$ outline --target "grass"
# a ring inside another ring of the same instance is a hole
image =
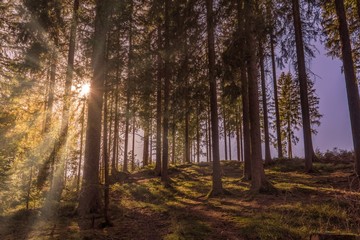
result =
[[[111,189],[110,217],[115,227],[90,229],[91,220],[74,217],[69,214],[74,207],[74,203],[62,203],[62,214],[50,220],[41,217],[40,211],[17,211],[0,218],[3,228],[0,232],[0,239],[24,238],[29,239],[43,239],[63,238],[68,239],[240,239],[308,239],[311,233],[327,232],[338,233],[360,234],[360,193],[354,184],[355,180],[350,177],[352,169],[351,162],[320,161],[313,164],[317,173],[309,174],[303,173],[303,163],[301,159],[290,160],[282,159],[266,168],[266,175],[279,191],[277,195],[265,194],[252,195],[249,191],[250,183],[242,180],[242,163],[230,161],[222,162],[223,172],[223,185],[231,194],[209,199],[205,197],[211,188],[211,165],[207,163],[170,166],[171,187],[164,187],[158,178],[152,177],[150,167],[135,174],[134,178],[122,185],[116,183]],[[96,225],[101,223],[102,219],[95,219]]]

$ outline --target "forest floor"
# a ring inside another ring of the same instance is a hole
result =
[[[279,160],[266,168],[266,174],[278,191],[276,194],[260,194],[254,195],[249,192],[250,182],[240,180],[242,173],[242,164],[234,161],[222,161],[223,173],[223,185],[230,193],[220,197],[206,198],[211,186],[211,166],[207,163],[174,166],[170,167],[171,187],[164,187],[158,178],[153,177],[151,170],[146,169],[134,174],[123,184],[113,184],[111,191],[110,217],[114,227],[99,228],[103,220],[99,215],[93,218],[81,219],[72,215],[74,204],[64,203],[56,217],[42,217],[40,210],[18,211],[0,218],[0,239],[147,239],[151,240],[162,239],[170,240],[181,239],[245,239],[308,239],[311,233],[322,233],[326,232],[360,234],[360,200],[359,179],[352,177],[353,165],[348,161],[323,161],[314,163],[316,172],[311,174],[303,173],[303,160]]]

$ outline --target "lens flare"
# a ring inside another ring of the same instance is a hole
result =
[[[89,94],[90,90],[90,84],[85,84],[83,85],[82,86],[80,91],[80,95],[83,96],[87,96]]]

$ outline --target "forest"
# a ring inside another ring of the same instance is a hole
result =
[[[360,60],[360,0],[73,0],[0,0],[0,239],[235,239],[360,239],[360,104],[358,83]],[[337,89],[339,95],[345,94],[352,144],[351,149],[343,150],[336,148],[321,152],[313,141],[321,122],[326,116],[321,112],[317,84],[317,72],[313,71],[311,62],[319,53],[319,43],[325,47],[326,55],[341,62],[339,71],[347,92]],[[301,154],[294,150],[300,144]]]

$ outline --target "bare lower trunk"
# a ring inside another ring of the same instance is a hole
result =
[[[231,135],[230,131],[228,136],[229,140],[228,138],[229,144],[229,160],[232,160],[232,155],[231,150],[232,152],[231,147]]]
[[[144,143],[143,150],[143,166],[147,166],[149,163],[149,124],[147,120],[146,125],[144,131],[144,141],[143,145]]]
[[[227,142],[227,135],[226,120],[226,113],[224,108],[223,111],[223,120],[224,136],[224,145],[225,159],[223,160],[228,160],[228,154],[227,149],[228,151]]]
[[[240,145],[240,135],[239,124],[240,124],[239,120],[238,111],[236,114],[236,143],[237,155],[237,159],[239,162],[241,158]]]
[[[196,149],[197,163],[201,162],[200,161],[200,130],[199,123],[200,125],[199,120],[199,114],[197,114],[196,117],[196,123],[197,121],[196,130]]]
[[[205,133],[206,149],[206,158],[207,162],[210,162],[209,156],[209,152],[211,151],[209,148],[209,143],[208,128],[208,122],[206,119]]]
[[[132,144],[131,161],[131,170],[134,171],[135,169],[135,132],[136,128],[135,123],[135,113],[133,113],[133,117],[132,130]]]
[[[175,146],[176,142],[176,127],[175,123],[173,123],[172,128],[172,161],[171,159],[172,164],[175,164],[175,156],[176,152],[175,154],[176,144]]]

